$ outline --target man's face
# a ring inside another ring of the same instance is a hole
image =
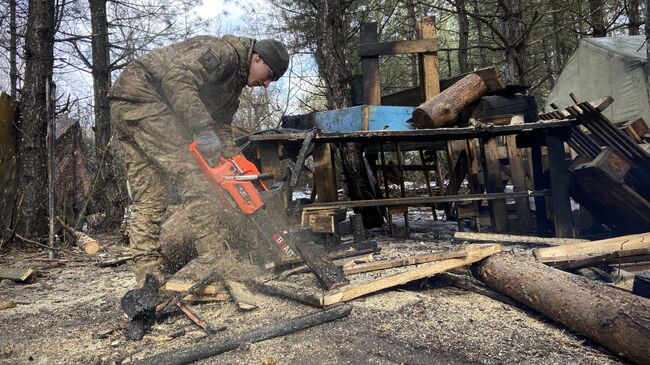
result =
[[[247,86],[252,87],[260,86],[261,87],[267,88],[270,83],[275,80],[273,71],[263,60],[257,53],[254,53],[252,57],[249,69],[248,77],[247,82]]]

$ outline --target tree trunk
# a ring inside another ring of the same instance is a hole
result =
[[[499,2],[503,17],[502,32],[504,36],[506,69],[504,76],[506,83],[513,83],[526,84],[525,76],[527,68],[526,53],[528,34],[525,30],[525,25],[523,22],[523,13],[521,4],[521,0],[504,0]]]
[[[592,37],[606,37],[607,33],[607,27],[606,22],[604,16],[604,0],[588,0],[590,18],[589,22],[592,28]]]
[[[641,24],[639,10],[639,0],[627,0],[626,8],[628,17],[628,29],[629,35],[639,35],[640,33],[639,29]]]
[[[9,6],[10,10],[10,27],[9,31],[10,35],[9,51],[10,61],[9,59],[10,67],[10,95],[15,98],[17,98],[17,82],[18,78],[17,63],[16,54],[17,56],[17,37],[16,14],[16,0],[10,0]]]
[[[405,0],[405,6],[407,13],[408,25],[410,32],[410,39],[417,39],[417,17],[415,9],[415,5],[413,0]],[[410,87],[417,87],[419,83],[418,64],[418,56],[414,54],[410,55],[411,73],[410,81],[411,80]]]
[[[126,200],[114,170],[113,153],[115,142],[111,143],[112,135],[112,129],[110,121],[110,106],[107,96],[108,91],[111,85],[110,50],[108,35],[108,26],[106,12],[106,0],[89,0],[91,16],[92,38],[92,67],[94,102],[95,136],[95,142],[97,161],[96,167],[99,171],[99,181],[96,185],[93,194],[95,198],[96,209],[106,212],[104,226],[109,227],[119,226],[123,217]]]
[[[48,112],[46,98],[46,85],[51,82],[53,65],[54,23],[54,0],[30,0],[25,41],[25,79],[22,93],[21,116],[21,122],[19,130],[17,152],[17,169],[18,173],[17,186],[16,218],[15,231],[24,237],[36,240],[46,237],[48,233],[47,192],[47,156],[46,141]]]
[[[490,287],[530,307],[554,320],[602,345],[614,353],[641,364],[650,364],[650,354],[647,350],[650,345],[650,300],[630,294],[589,279],[551,268],[524,256],[507,253],[500,253],[487,258],[473,268],[473,273]]]
[[[473,18],[475,23],[477,39],[479,46],[481,46],[479,49],[479,57],[480,61],[479,68],[483,68],[488,66],[488,62],[486,52],[482,47],[484,43],[484,38],[482,26],[483,26],[482,21],[476,18]],[[479,5],[478,0],[472,0],[472,4],[473,10],[475,14],[480,14],[479,9]]]
[[[459,73],[462,74],[469,72],[468,52],[469,34],[469,21],[466,13],[465,4],[465,0],[456,0],[456,9],[458,13],[459,40],[458,49],[458,53]]]
[[[316,34],[316,59],[319,66],[320,72],[326,83],[326,95],[329,107],[333,109],[347,108],[353,105],[351,90],[351,74],[345,62],[344,48],[345,40],[345,29],[342,9],[340,0],[320,0],[318,4],[317,27],[320,31]],[[365,199],[372,199],[376,197],[375,190],[367,177],[368,173],[361,148],[357,143],[347,143],[342,145],[340,149],[343,156],[342,163],[350,197],[354,200]],[[380,226],[383,222],[376,209],[361,208],[366,227],[373,227]]]

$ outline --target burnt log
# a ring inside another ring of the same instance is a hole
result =
[[[443,92],[425,102],[416,108],[413,113],[413,124],[418,128],[438,128],[454,124],[457,120],[459,114],[464,108],[480,98],[487,90],[485,82],[476,74],[473,73],[468,75]]]
[[[488,286],[516,300],[573,330],[595,341],[614,353],[640,364],[650,364],[650,354],[647,350],[650,345],[650,300],[610,287],[602,283],[561,271],[536,262],[530,257],[508,253],[500,253],[487,258],[472,268],[473,273]]]

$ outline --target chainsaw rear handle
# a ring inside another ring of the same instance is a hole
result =
[[[246,214],[252,214],[257,210],[264,206],[259,194],[259,190],[268,191],[267,187],[258,179],[265,174],[261,174],[255,165],[240,154],[228,159],[220,157],[218,163],[215,167],[211,168],[196,146],[196,142],[192,142],[188,149],[193,154],[204,173],[219,187],[226,201],[235,209],[239,209]]]

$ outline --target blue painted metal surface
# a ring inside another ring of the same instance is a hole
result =
[[[368,106],[358,106],[344,109],[340,109],[314,113],[314,119],[316,126],[325,132],[343,132],[362,131],[385,130],[408,130],[415,129],[410,120],[414,108],[405,106],[392,106],[370,105]]]

